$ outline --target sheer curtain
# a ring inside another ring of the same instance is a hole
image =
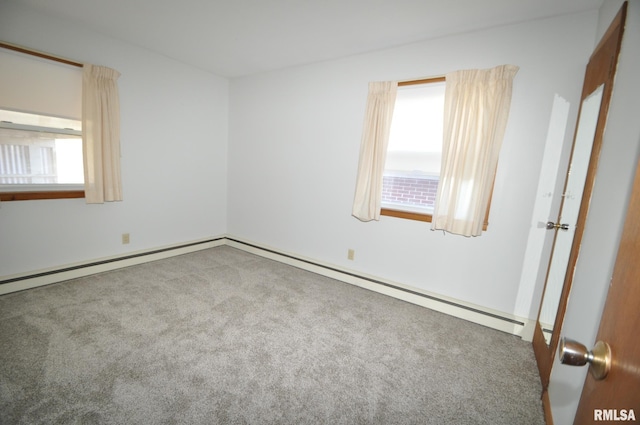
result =
[[[510,64],[484,70],[469,70],[457,71],[446,75],[444,133],[441,174],[432,221],[432,229],[445,231],[465,236],[479,236],[482,232],[486,212],[490,200],[495,173],[510,108],[513,79],[520,68]]]
[[[115,70],[105,67],[85,64],[83,68],[83,104],[82,109],[83,143],[85,182],[85,197],[87,203],[102,203],[106,201],[122,201],[122,190],[120,168],[120,121],[119,98],[117,83],[120,74]]]
[[[352,215],[363,221],[380,220],[383,175],[390,130],[397,90],[397,82],[371,82],[369,87],[363,132],[361,143],[355,195],[353,204]]]

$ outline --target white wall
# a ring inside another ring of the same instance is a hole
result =
[[[615,262],[640,149],[640,123],[637,118],[637,112],[640,108],[640,86],[637,81],[640,69],[640,1],[629,1],[626,24],[602,147],[594,189],[571,293],[563,325],[562,335],[580,342],[590,347],[594,345]],[[549,393],[555,425],[572,424],[588,369],[561,365],[556,356],[551,375]],[[622,1],[606,1],[601,9],[599,23],[599,37],[602,35],[621,6]]]
[[[551,108],[556,94],[571,102],[570,122],[575,120],[583,72],[595,38],[596,12],[589,12],[447,37],[351,58],[233,80],[229,97],[227,80],[61,20],[36,14],[24,6],[1,4],[0,9],[0,39],[82,61],[113,67],[120,72],[124,202],[89,206],[82,200],[5,202],[0,207],[0,277],[221,235],[225,233],[259,244],[519,316],[534,318],[537,307],[516,302],[528,296],[519,285]],[[468,239],[430,231],[427,224],[385,217],[378,223],[361,223],[350,215],[368,81],[428,77],[463,68],[488,67],[507,63],[521,66],[515,81],[512,110],[497,176],[489,229],[481,238]],[[120,234],[131,233],[131,245],[121,245]],[[348,247],[356,250],[355,262],[345,259]]]
[[[124,201],[99,205],[86,205],[83,200],[56,200],[5,202],[0,205],[0,279],[6,276],[141,250],[217,236],[226,232],[228,112],[228,81],[210,74],[114,39],[106,38],[92,31],[73,24],[37,14],[22,6],[1,3],[0,8],[0,39],[75,60],[108,66],[120,72],[122,170]],[[120,235],[125,232],[131,233],[131,244],[122,246]]]
[[[231,84],[228,229],[230,235],[265,246],[390,280],[492,309],[534,319],[537,307],[517,304],[522,267],[551,109],[556,93],[571,103],[570,121],[574,123],[584,70],[595,39],[598,12],[588,12],[443,38],[350,58],[233,80]],[[490,67],[508,63],[521,66],[514,85],[511,113],[498,169],[488,231],[480,238],[464,238],[430,231],[425,223],[385,217],[379,222],[362,223],[350,216],[368,81],[399,80],[441,75],[457,69]],[[348,248],[355,248],[355,261],[347,261]]]

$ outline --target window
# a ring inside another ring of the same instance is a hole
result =
[[[399,83],[391,126],[383,179],[382,206],[381,215],[400,217],[430,222],[436,197],[441,163],[443,132],[445,78],[431,79]]]
[[[503,65],[488,69],[476,69],[456,71],[447,74],[445,95],[442,102],[443,120],[430,126],[442,129],[442,137],[432,136],[442,140],[441,169],[438,176],[436,199],[429,206],[429,194],[425,192],[411,200],[399,197],[383,200],[385,165],[388,151],[392,152],[392,158],[388,164],[387,177],[392,188],[398,186],[390,177],[411,177],[416,178],[429,176],[427,161],[418,161],[426,169],[418,169],[410,163],[406,166],[394,165],[393,150],[404,151],[409,159],[419,158],[422,153],[435,153],[422,145],[430,135],[416,145],[425,152],[397,147],[396,136],[389,145],[390,133],[400,134],[403,142],[406,134],[413,136],[419,130],[392,131],[393,124],[402,121],[403,112],[394,117],[399,86],[444,82],[445,78],[399,83],[392,81],[370,82],[368,91],[352,215],[362,221],[379,220],[382,214],[431,222],[431,228],[465,236],[480,236],[486,229],[499,153],[503,140],[510,107],[513,79],[519,68],[514,65]],[[432,119],[436,115],[425,109],[417,121]],[[397,108],[402,111],[404,102],[401,98]]]
[[[0,110],[0,197],[1,201],[58,198],[75,198],[84,196],[84,178],[81,124],[79,120],[66,119],[42,115],[23,113],[5,110]]]
[[[0,56],[0,67],[3,77],[0,81],[0,90],[3,94],[0,106],[0,201],[15,200],[84,197],[84,180],[81,125],[82,71],[79,64],[62,63],[43,56],[33,56],[1,43]]]
[[[28,190],[43,189],[50,190],[71,189],[82,190],[84,179],[82,161],[82,141],[79,121],[39,115],[0,110],[0,185],[3,192],[24,190],[28,184]]]

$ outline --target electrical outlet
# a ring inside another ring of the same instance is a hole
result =
[[[130,242],[130,234],[128,233],[123,233],[122,236],[122,244],[129,244]]]
[[[348,250],[348,254],[347,256],[348,260],[354,260],[355,253],[354,249],[350,249]]]

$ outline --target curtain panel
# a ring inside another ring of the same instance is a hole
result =
[[[510,107],[512,92],[512,82],[520,67],[510,65],[504,65],[484,70],[465,70],[453,72],[446,75],[443,152],[440,180],[432,221],[432,229],[445,231],[465,236],[479,236],[482,232],[485,216],[489,203],[500,150],[504,135]]]
[[[385,163],[390,130],[397,90],[397,82],[371,82],[369,86],[360,152],[355,194],[352,212],[353,216],[363,221],[379,220],[380,216],[384,167]]]
[[[87,203],[102,203],[106,201],[122,201],[122,190],[120,164],[120,119],[119,96],[117,83],[120,73],[107,67],[84,64],[83,69],[83,104],[82,108],[83,146],[85,181],[85,197]]]

